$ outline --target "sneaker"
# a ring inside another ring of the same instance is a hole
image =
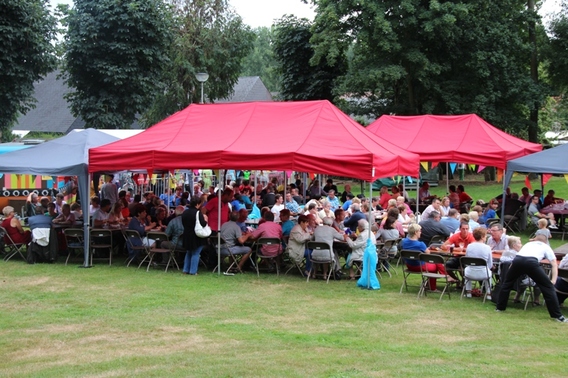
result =
[[[549,225],[548,228],[551,229],[558,229],[557,225]]]
[[[497,309],[495,309],[495,312],[503,312],[503,310]]]
[[[558,322],[564,323],[568,323],[568,320],[563,316],[554,319]]]
[[[488,300],[492,300],[492,299],[491,295],[487,295],[486,298]]]
[[[468,298],[472,298],[472,294],[471,293],[467,293],[466,296]]]

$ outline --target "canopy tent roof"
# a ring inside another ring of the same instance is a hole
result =
[[[24,149],[7,153],[0,156],[0,172],[5,173],[12,173],[42,175],[67,176],[77,176],[87,174],[88,154],[89,148],[96,147],[119,140],[117,138],[94,129],[87,129],[83,131],[69,134],[60,138],[52,140]]]
[[[117,140],[117,138],[93,129],[87,129],[81,132],[71,133],[60,138],[56,139],[24,149],[0,155],[0,172],[9,173],[66,176],[78,176],[78,187],[83,214],[89,214],[89,194],[90,190],[88,168],[87,170],[89,148],[100,146]],[[85,256],[84,265],[88,265],[89,242],[88,231],[88,222],[84,223],[84,250]]]
[[[422,161],[441,162],[453,162],[475,164],[486,166],[494,166],[505,170],[507,161],[543,150],[541,145],[528,142],[510,135],[496,128],[474,114],[446,116],[427,115],[415,116],[388,116],[384,115],[366,128],[374,134],[391,141],[405,150],[419,154]]]
[[[418,176],[419,157],[391,144],[384,139],[371,134],[328,101],[301,101],[297,102],[260,102],[221,104],[192,105],[133,137],[104,146],[90,150],[89,172],[143,169],[150,171],[169,171],[182,168],[276,170],[288,170],[344,176],[371,181],[379,177],[398,175]]]
[[[507,187],[514,172],[537,173],[560,174],[568,174],[568,144],[564,144],[550,149],[512,160],[507,163],[507,170],[504,182],[504,188]]]

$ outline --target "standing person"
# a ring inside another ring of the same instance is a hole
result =
[[[217,196],[210,198],[207,202],[202,208],[203,213],[208,216],[208,223],[212,231],[219,231],[218,222],[219,218],[218,213],[219,200],[221,200],[221,226],[225,223],[229,221],[229,213],[230,215],[229,203],[233,197],[233,189],[225,189],[222,193],[221,197]]]
[[[344,190],[341,196],[341,202],[344,203],[347,201],[347,197],[350,193],[352,196],[351,198],[354,198],[354,196],[351,191],[351,186],[350,184],[346,184],[344,187]]]
[[[182,274],[197,275],[199,260],[201,251],[207,243],[207,238],[201,238],[196,235],[195,231],[195,227],[197,220],[197,216],[199,216],[199,221],[201,226],[204,227],[207,225],[208,217],[200,211],[202,204],[201,198],[196,197],[192,197],[189,203],[189,208],[182,213],[181,218],[184,230],[182,236],[183,242],[183,246],[186,252]]]
[[[101,200],[103,199],[107,199],[111,201],[111,206],[118,201],[118,190],[115,184],[113,183],[114,175],[110,174],[105,176],[106,180],[105,184],[102,185],[100,189],[100,194]]]
[[[525,244],[517,254],[508,272],[501,292],[498,299],[496,312],[505,311],[509,297],[510,292],[518,278],[523,274],[527,274],[541,289],[545,300],[550,317],[559,322],[568,323],[568,320],[562,315],[556,293],[553,284],[556,282],[558,274],[558,267],[555,255],[551,248],[547,245],[545,236],[541,235],[537,235],[534,241]],[[540,260],[549,259],[552,269],[552,279],[549,278],[540,264]]]

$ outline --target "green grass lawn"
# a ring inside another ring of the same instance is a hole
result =
[[[0,377],[113,377],[132,376],[155,377],[431,377],[528,376],[565,377],[568,358],[565,353],[567,325],[551,321],[544,307],[530,308],[526,311],[512,305],[505,313],[496,313],[491,302],[483,304],[479,298],[460,300],[456,292],[439,302],[437,297],[416,298],[416,288],[399,295],[401,273],[391,278],[383,276],[380,291],[361,290],[351,281],[326,282],[319,280],[307,282],[295,275],[277,277],[273,274],[219,276],[200,270],[198,277],[152,270],[148,272],[120,265],[98,265],[90,269],[61,265],[28,265],[20,261],[0,262],[1,291],[0,340]]]

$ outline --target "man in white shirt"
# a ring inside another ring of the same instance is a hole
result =
[[[510,292],[518,278],[523,274],[527,274],[540,288],[545,299],[548,311],[551,317],[559,322],[568,323],[568,320],[562,315],[556,293],[553,284],[557,281],[558,269],[555,254],[547,243],[544,235],[537,235],[533,241],[525,244],[517,254],[508,272],[498,299],[496,312],[505,311],[509,297]],[[548,259],[551,265],[552,277],[550,280],[540,264],[542,259]]]
[[[101,201],[100,206],[92,215],[93,223],[93,228],[102,228],[108,221],[109,214],[111,206],[110,200],[105,198]]]

